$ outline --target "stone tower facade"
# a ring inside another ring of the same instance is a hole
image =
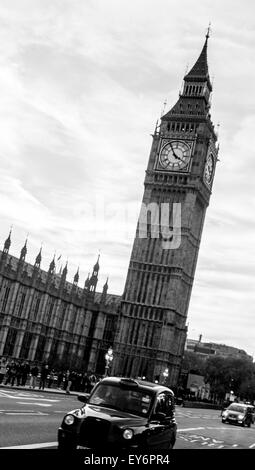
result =
[[[124,291],[121,304],[121,316],[114,346],[115,356],[112,373],[130,376],[144,376],[148,379],[163,381],[171,386],[175,386],[178,379],[187,331],[186,322],[206,210],[209,203],[217,158],[218,148],[216,143],[217,139],[210,113],[210,98],[212,87],[208,71],[207,56],[208,34],[201,53],[193,67],[184,78],[183,87],[176,104],[161,119],[155,130],[144,183],[145,189]]]

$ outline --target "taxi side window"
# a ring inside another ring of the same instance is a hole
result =
[[[170,393],[162,393],[158,395],[155,409],[155,413],[159,413],[160,412],[166,414],[166,416],[172,416],[173,412],[173,399]]]

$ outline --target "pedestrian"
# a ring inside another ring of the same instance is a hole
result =
[[[63,381],[64,375],[63,371],[61,371],[56,375],[58,376],[57,383],[57,388],[61,389],[61,386]]]
[[[85,393],[89,393],[91,389],[91,385],[90,380],[86,372],[83,377],[83,388],[84,386],[83,390]]]
[[[75,380],[76,376],[76,373],[72,371],[71,372],[67,371],[69,372],[68,376],[67,381],[66,393],[69,394],[70,394],[70,390],[72,386],[72,384]]]
[[[54,374],[54,369],[52,369],[49,375],[48,384],[48,388],[51,388],[52,383],[53,385],[54,380],[55,372]]]
[[[27,381],[28,374],[30,373],[30,367],[27,361],[25,361],[22,366],[22,373],[21,382],[22,386],[25,386]]]
[[[6,384],[11,383],[12,387],[14,384],[14,383],[16,375],[17,366],[14,360],[13,359],[8,367],[6,382]]]
[[[35,363],[35,364],[31,369],[30,387],[34,389],[36,385],[37,378],[39,373],[39,370],[37,366],[37,363]]]
[[[14,361],[11,361],[11,362],[7,364],[6,380],[5,383],[6,385],[11,382],[12,374],[12,366]]]
[[[92,373],[89,377],[90,381],[90,391],[93,389],[97,382],[98,381],[96,376]]]
[[[16,371],[15,376],[13,382],[12,386],[13,384],[14,386],[15,377],[17,381],[17,386],[20,386],[23,372],[23,364],[20,363],[22,362],[17,362],[16,365]]]
[[[41,374],[40,378],[39,389],[44,389],[45,387],[46,380],[49,373],[49,367],[47,364],[42,366],[40,374]]]
[[[0,385],[4,379],[5,376],[7,372],[7,367],[8,363],[6,358],[5,357],[1,358],[0,363]]]

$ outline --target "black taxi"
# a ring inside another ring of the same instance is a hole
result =
[[[99,449],[136,450],[172,449],[176,440],[177,427],[175,417],[174,394],[168,387],[142,380],[116,377],[109,377],[101,380],[94,388],[89,396],[80,395],[77,399],[83,402],[82,407],[71,411],[66,414],[58,431],[58,448],[62,450],[87,449]]]

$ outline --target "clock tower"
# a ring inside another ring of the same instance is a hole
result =
[[[206,210],[210,199],[218,152],[217,139],[210,113],[210,97],[212,90],[207,61],[207,45],[209,36],[207,33],[205,42],[198,60],[184,78],[183,87],[177,102],[161,119],[155,130],[144,183],[144,194],[121,305],[120,323],[114,346],[114,357],[112,374],[134,377],[145,377],[149,380],[158,380],[172,386],[176,385],[179,375],[187,331],[186,322]]]

